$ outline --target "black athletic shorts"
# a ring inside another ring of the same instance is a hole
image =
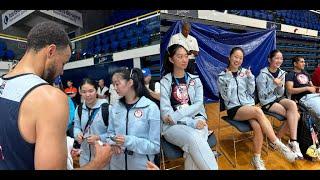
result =
[[[228,118],[233,120],[239,108],[243,107],[240,105],[241,106],[237,106],[232,108],[228,110],[227,111]]]
[[[261,107],[262,110],[265,111],[269,111],[269,110],[272,106],[274,103],[278,103],[283,99],[285,98],[283,97],[279,97],[281,98],[278,98],[272,102],[269,103]]]

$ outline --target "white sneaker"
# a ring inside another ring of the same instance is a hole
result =
[[[266,170],[264,163],[264,161],[262,159],[253,157],[251,161],[251,163],[255,168],[257,170]]]
[[[277,148],[276,144],[275,144],[270,141],[269,142],[269,146],[270,146],[272,150],[276,150]]]
[[[282,143],[277,147],[277,149],[288,161],[292,163],[293,162],[294,162],[296,158],[296,154],[293,152],[292,152],[290,148],[286,146]]]
[[[288,145],[291,150],[295,153],[297,158],[299,159],[303,159],[303,156],[299,147],[299,143],[296,141],[292,141],[292,143],[289,139]]]

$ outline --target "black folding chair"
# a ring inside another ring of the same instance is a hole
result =
[[[224,101],[220,94],[219,95],[219,132],[218,130],[219,145],[221,153],[224,154],[227,159],[233,166],[233,167],[237,167],[237,156],[236,143],[252,138],[252,128],[248,120],[242,121],[231,119],[227,116],[221,116],[221,113],[226,110],[225,106]],[[231,159],[224,149],[221,143],[221,119],[228,123],[232,128],[232,141],[233,139],[234,160],[232,161]],[[243,133],[250,133],[250,136],[245,138],[238,139],[237,140],[235,136],[237,131]]]

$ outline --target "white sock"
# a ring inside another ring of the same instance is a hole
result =
[[[254,159],[261,159],[261,154],[254,154]]]
[[[279,147],[284,144],[277,138],[276,139],[273,143],[274,144],[278,146]]]

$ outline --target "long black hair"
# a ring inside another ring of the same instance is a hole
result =
[[[179,44],[174,44],[170,46],[169,46],[164,57],[163,65],[164,69],[164,75],[169,74],[167,73],[172,73],[173,71],[173,63],[170,62],[169,58],[173,58],[173,57],[176,53],[178,50],[178,49],[182,48],[188,53],[187,49],[183,46]],[[190,67],[189,65],[186,70],[185,68],[185,72],[189,72],[189,73],[191,72]]]
[[[245,55],[244,50],[240,47],[235,47],[231,49],[229,56],[230,59],[232,55],[233,54],[235,53],[235,51],[240,50],[243,54],[243,58]],[[229,58],[228,60],[228,64],[227,68],[229,68],[230,64],[230,60]]]
[[[142,73],[141,69],[137,68],[130,69],[126,68],[121,68],[113,72],[112,76],[116,75],[114,74],[119,74],[123,79],[129,81],[131,78],[133,81],[133,88],[136,94],[136,96],[140,97],[144,96],[150,99],[150,96],[149,92],[145,86],[143,73]],[[125,97],[123,97],[119,100],[123,103],[125,103]]]

